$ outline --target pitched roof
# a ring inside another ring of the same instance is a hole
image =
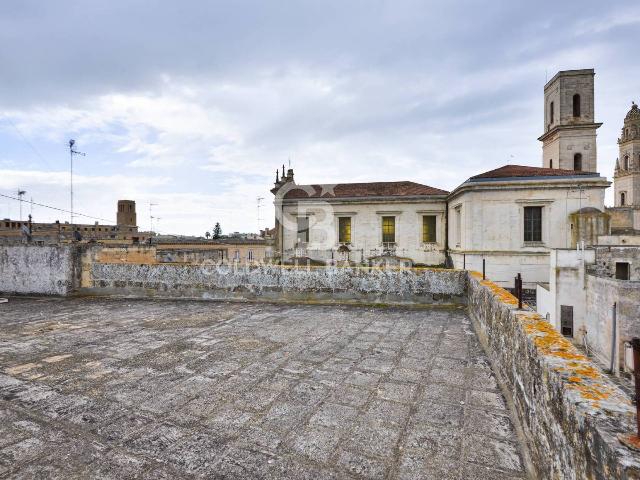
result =
[[[446,195],[450,193],[444,190],[409,181],[401,181],[397,182],[378,182],[356,183],[302,185],[298,185],[294,188],[288,191],[284,196],[285,199],[319,198],[347,198],[370,197],[406,197],[421,196]]]
[[[599,176],[594,172],[590,172],[570,170],[556,169],[516,165],[506,165],[496,169],[477,175],[470,177],[471,181],[478,179],[495,179],[506,178],[529,177],[560,177],[584,175],[591,176]]]

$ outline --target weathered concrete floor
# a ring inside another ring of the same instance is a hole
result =
[[[524,477],[520,450],[501,394],[464,311],[373,309],[354,307],[257,305],[195,302],[35,299],[14,299],[0,306],[0,478],[175,478],[197,476],[212,478],[356,478],[503,479]]]

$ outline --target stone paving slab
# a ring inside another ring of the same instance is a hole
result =
[[[363,307],[85,299],[13,299],[0,306],[0,478],[121,478],[408,479],[526,479],[520,447],[506,405],[464,310],[371,309]]]

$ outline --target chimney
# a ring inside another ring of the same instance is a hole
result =
[[[289,168],[285,176],[285,167],[283,164],[282,168],[282,172],[281,177],[279,170],[280,169],[276,170],[276,180],[274,186],[270,191],[275,195],[278,190],[284,185],[291,182],[294,182],[294,174],[293,169],[290,169]]]

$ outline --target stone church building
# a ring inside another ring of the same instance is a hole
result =
[[[506,165],[471,177],[451,192],[410,181],[333,184],[329,185],[295,184],[293,170],[277,172],[274,189],[276,216],[276,254],[286,263],[378,265],[442,265],[481,270],[484,263],[488,277],[504,286],[512,286],[515,274],[522,273],[525,288],[534,289],[538,282],[548,282],[550,250],[597,242],[597,235],[609,233],[609,215],[605,214],[604,197],[610,182],[598,173],[596,133],[601,124],[595,122],[594,101],[594,69],[560,71],[544,87],[544,117],[541,166]],[[640,114],[635,104],[627,116],[620,141],[622,161],[615,170],[616,208],[627,209],[619,215],[619,221],[637,227],[637,208],[640,204]]]
[[[618,141],[619,147],[619,157],[616,162],[614,177],[614,207],[606,210],[611,217],[612,233],[640,235],[640,110],[636,104],[632,102],[632,106],[625,118],[620,137]]]

